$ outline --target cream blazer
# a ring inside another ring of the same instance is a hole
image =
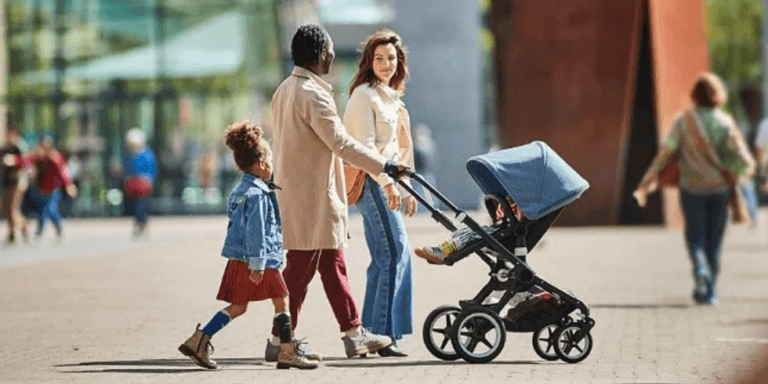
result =
[[[387,159],[352,138],[342,124],[331,91],[331,86],[315,74],[301,67],[295,67],[291,75],[278,88],[273,96],[271,110],[275,160],[275,182],[283,189],[276,191],[283,222],[284,248],[290,250],[340,249],[346,245],[348,220],[346,190],[342,163],[343,159],[371,174],[378,175],[382,172]]]
[[[372,150],[376,151],[388,159],[407,164],[413,169],[414,165],[413,147],[410,130],[410,122],[407,112],[402,116],[405,120],[401,129],[400,116],[398,112],[404,105],[398,92],[387,86],[382,84],[372,87],[367,84],[362,84],[354,89],[345,109],[344,116],[344,124],[350,135]],[[387,174],[369,174],[376,182],[383,187],[394,182]],[[400,188],[401,193],[404,197],[409,195],[404,189]],[[410,179],[403,180],[410,185]]]

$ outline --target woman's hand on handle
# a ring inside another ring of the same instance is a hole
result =
[[[387,198],[388,208],[392,210],[399,210],[401,206],[401,199],[399,191],[395,187],[394,183],[390,183],[384,187],[384,191]]]

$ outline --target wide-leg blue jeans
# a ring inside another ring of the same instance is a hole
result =
[[[681,200],[685,221],[685,237],[688,250],[693,265],[693,278],[704,277],[710,282],[711,288],[713,290],[720,271],[722,242],[728,218],[728,203],[731,191],[706,194],[696,194],[680,189]]]
[[[401,213],[387,208],[387,200],[382,188],[371,177],[366,177],[365,186],[361,197],[357,204],[363,218],[365,235],[371,258],[371,262],[367,270],[366,290],[362,314],[362,324],[373,333],[387,335],[398,341],[404,335],[413,333],[413,292],[411,259],[406,230]]]

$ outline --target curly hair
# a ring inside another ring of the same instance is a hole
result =
[[[377,47],[381,45],[391,44],[395,47],[397,54],[397,68],[395,73],[387,85],[393,89],[401,93],[405,93],[405,81],[409,74],[407,63],[407,50],[402,44],[402,40],[396,32],[388,29],[384,29],[379,31],[368,37],[363,46],[357,73],[354,77],[350,87],[350,95],[355,88],[364,83],[368,84],[372,87],[376,86],[381,81],[374,75],[373,68],[374,52]]]
[[[267,153],[266,143],[263,138],[264,134],[263,129],[248,120],[244,120],[229,125],[224,135],[225,139],[226,145],[233,150],[234,159],[238,167],[245,172],[251,169],[254,164],[262,159]]]
[[[292,40],[291,51],[293,61],[296,66],[307,68],[320,62],[321,54],[323,50],[327,48],[328,40],[327,32],[320,26],[312,24],[299,26]]]

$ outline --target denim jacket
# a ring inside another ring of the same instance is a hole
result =
[[[229,220],[226,237],[221,255],[231,259],[247,262],[250,270],[279,269],[283,264],[283,238],[280,214],[275,192],[263,180],[245,172],[240,182],[230,194],[228,202],[228,214]]]

